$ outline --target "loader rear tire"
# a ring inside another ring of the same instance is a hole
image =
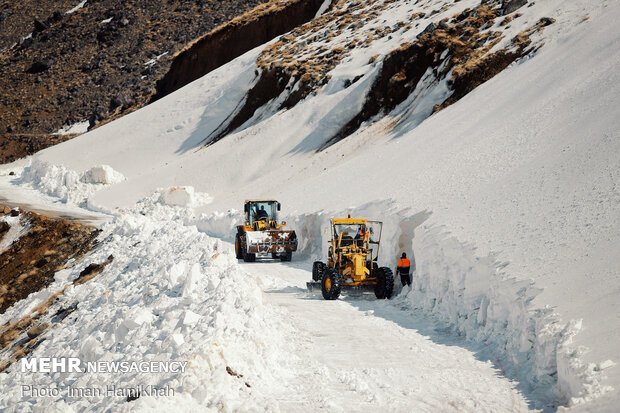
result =
[[[391,269],[387,267],[382,267],[375,271],[377,280],[377,284],[375,286],[375,294],[378,299],[387,299],[391,298],[393,290],[394,284],[394,280],[393,273]]]
[[[328,268],[324,273],[321,282],[321,287],[323,298],[326,300],[335,300],[339,297],[341,290],[341,278],[338,272],[332,268]]]
[[[292,260],[292,252],[290,251],[286,251],[282,256],[281,254],[280,260],[284,262],[288,262]]]
[[[322,278],[323,274],[325,271],[326,266],[323,262],[319,261],[315,261],[313,264],[312,273],[312,277],[313,281],[320,281]]]

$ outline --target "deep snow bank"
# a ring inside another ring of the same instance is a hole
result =
[[[518,379],[530,396],[539,403],[558,403],[571,406],[592,399],[612,389],[600,385],[600,365],[584,363],[580,356],[586,350],[572,345],[573,338],[581,329],[581,320],[562,321],[561,316],[550,307],[538,308],[531,302],[542,290],[531,280],[519,280],[506,274],[504,267],[508,264],[498,262],[494,256],[479,256],[474,245],[463,243],[439,226],[422,226],[416,232],[415,247],[418,266],[412,289],[406,288],[395,301],[396,305],[406,304],[415,309],[420,309],[450,325],[457,333],[471,340],[485,343],[498,358],[497,362],[509,377]]]
[[[85,284],[69,287],[54,306],[58,309],[75,308],[69,317],[42,335],[44,339],[29,357],[78,357],[83,361],[189,361],[186,373],[149,373],[133,372],[109,374],[103,373],[22,373],[18,362],[8,369],[0,386],[0,410],[7,411],[76,411],[85,409],[122,411],[149,408],[186,410],[196,407],[228,411],[239,411],[277,409],[277,401],[267,399],[265,387],[277,385],[285,375],[281,354],[287,348],[281,337],[289,327],[278,324],[270,308],[264,306],[258,280],[238,267],[232,251],[224,244],[183,223],[192,213],[188,209],[161,205],[158,192],[129,210],[124,210],[102,228],[99,247],[73,268],[60,271],[49,288],[18,303],[1,316],[0,325],[27,315],[33,306],[77,277],[87,264],[103,262],[112,254],[114,258],[101,274]],[[122,397],[71,398],[67,395],[68,387],[103,388],[111,384],[121,388],[134,387],[139,384],[173,389],[174,397],[141,397],[129,405]],[[37,397],[22,394],[22,386],[26,382],[34,386],[60,389],[60,397]],[[229,374],[227,367],[240,374],[243,378]],[[54,323],[50,315],[45,321]]]

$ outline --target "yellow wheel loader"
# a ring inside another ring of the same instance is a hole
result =
[[[311,291],[320,289],[325,300],[337,300],[342,290],[362,291],[373,291],[378,299],[390,298],[393,292],[394,282],[393,273],[389,267],[379,267],[377,263],[383,222],[349,218],[330,220],[331,236],[327,262],[317,261],[313,263],[312,274],[313,281],[307,283],[307,287]]]
[[[235,237],[235,249],[237,259],[242,259],[246,262],[255,262],[257,255],[270,255],[274,260],[278,258],[282,261],[291,261],[293,252],[297,250],[297,237],[294,230],[281,230],[287,222],[278,223],[278,212],[282,206],[277,200],[247,200],[244,205],[245,221],[242,225],[237,226],[237,233]]]

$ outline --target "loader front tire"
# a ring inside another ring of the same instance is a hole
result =
[[[377,280],[377,284],[375,286],[375,292],[376,298],[381,299],[387,299],[391,298],[393,290],[394,284],[394,280],[393,273],[391,269],[387,267],[381,267],[375,271]]]
[[[256,258],[256,254],[247,252],[247,248],[246,244],[245,237],[243,238],[242,249],[242,257],[245,263],[246,262],[255,262]]]
[[[341,278],[338,272],[335,269],[327,268],[324,273],[321,282],[321,287],[323,298],[326,300],[335,300],[339,297],[341,290]]]
[[[324,272],[326,267],[324,263],[320,261],[316,261],[313,263],[312,272],[312,277],[313,281],[320,281]]]
[[[292,260],[292,253],[291,251],[287,251],[282,255],[280,257],[281,261],[286,262],[288,262]]]
[[[241,248],[242,244],[241,239],[239,234],[236,234],[235,239],[235,248],[236,258],[238,259],[242,259],[243,257],[242,251]]]
[[[248,253],[244,252],[243,254],[243,258],[244,262],[255,262],[256,258],[256,254],[252,253]]]

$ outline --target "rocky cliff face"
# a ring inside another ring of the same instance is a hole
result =
[[[172,59],[192,41],[267,1],[263,0],[204,0],[190,1],[168,0],[163,1],[141,0],[90,0],[83,2],[76,0],[26,0],[22,2],[4,2],[0,7],[0,151],[0,163],[9,162],[65,140],[67,136],[51,135],[61,128],[81,122],[91,127],[127,113],[146,104],[155,90],[156,82],[168,72]]]

